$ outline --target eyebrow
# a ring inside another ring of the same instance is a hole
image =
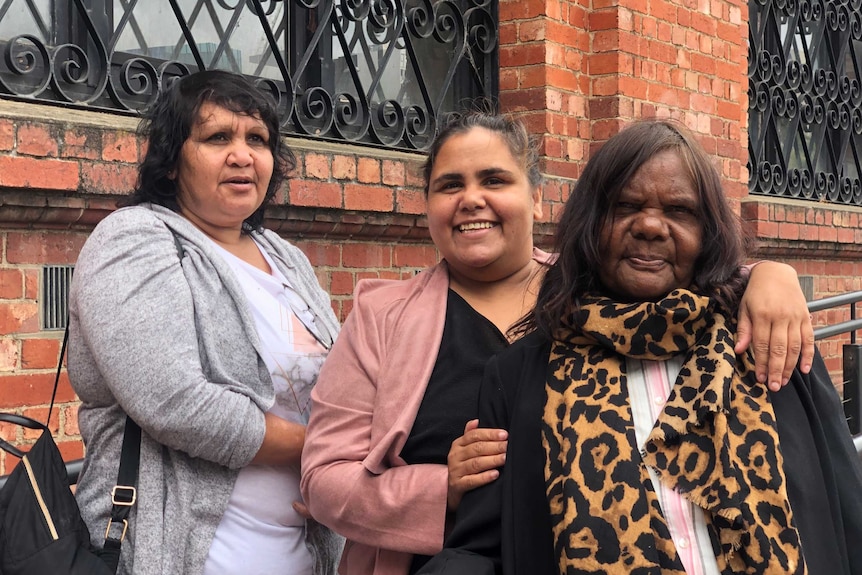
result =
[[[510,176],[513,172],[502,168],[494,167],[490,167],[477,172],[478,177],[481,178],[497,175],[505,175]],[[457,172],[452,172],[441,174],[438,177],[431,181],[431,185],[434,185],[440,182],[447,181],[459,181],[464,178],[463,173]]]

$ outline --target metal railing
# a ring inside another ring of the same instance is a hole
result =
[[[856,343],[856,331],[862,329],[862,319],[857,319],[856,314],[856,308],[855,304],[862,301],[862,291],[856,291],[829,297],[809,302],[808,309],[812,313],[846,305],[850,305],[850,320],[836,324],[819,328],[815,330],[815,340],[818,340],[849,332],[851,343]]]
[[[843,306],[849,306],[849,320],[835,324],[822,327],[815,330],[815,341],[843,334],[849,333],[850,343],[843,346],[843,357],[844,409],[851,432],[854,436],[854,446],[862,459],[862,345],[856,343],[856,331],[862,329],[862,319],[857,318],[856,304],[862,300],[862,291],[856,291],[809,302],[808,308],[811,313]]]

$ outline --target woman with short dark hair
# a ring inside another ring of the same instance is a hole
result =
[[[99,223],[80,253],[70,295],[69,377],[80,399],[79,424],[87,452],[76,495],[91,534],[98,540],[108,523],[125,419],[129,416],[142,430],[137,498],[122,551],[119,573],[140,575],[282,573],[330,575],[341,546],[339,538],[301,516],[292,506],[299,498],[299,463],[308,415],[308,398],[320,367],[340,327],[307,259],[298,249],[262,227],[264,211],[296,161],[280,137],[274,102],[243,76],[221,71],[203,71],[175,80],[160,97],[141,126],[147,145],[137,188],[126,206]]]

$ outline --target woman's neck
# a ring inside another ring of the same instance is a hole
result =
[[[193,224],[215,243],[228,252],[245,262],[269,274],[273,273],[271,268],[255,242],[250,235],[242,233],[242,229],[228,228],[209,226],[203,226],[190,219]]]
[[[534,307],[538,290],[545,267],[532,259],[528,263],[508,276],[492,281],[477,280],[450,269],[450,288],[457,293],[477,311],[497,326],[498,329],[508,337],[508,329]]]

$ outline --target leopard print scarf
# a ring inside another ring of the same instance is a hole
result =
[[[704,510],[720,573],[807,573],[788,500],[774,413],[765,386],[756,383],[751,355],[735,356],[728,319],[714,310],[709,299],[686,290],[676,290],[657,303],[620,304],[604,298],[588,297],[555,336],[550,355],[542,436],[546,456],[545,477],[560,573],[617,573],[684,574],[684,570],[667,527],[645,464],[655,469],[661,481]],[[662,361],[682,352],[687,356],[666,404],[641,453],[637,449],[625,373],[626,357]]]

